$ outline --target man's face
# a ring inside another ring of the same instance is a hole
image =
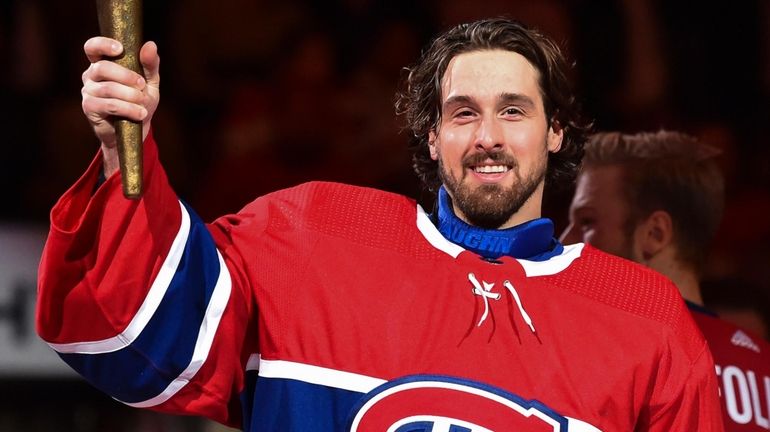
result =
[[[641,254],[635,246],[633,233],[628,232],[628,221],[630,214],[622,189],[623,185],[622,168],[616,165],[585,167],[578,177],[576,189],[569,211],[569,218],[570,224],[561,237],[561,241],[565,244],[584,242],[611,254],[639,262],[641,258]]]
[[[460,54],[451,60],[442,79],[442,115],[440,125],[429,136],[431,157],[438,161],[440,178],[452,199],[455,213],[463,220],[474,225],[489,228],[506,228],[539,217],[548,152],[559,150],[563,134],[561,129],[549,127],[538,83],[539,73],[522,55],[502,50],[487,50]]]

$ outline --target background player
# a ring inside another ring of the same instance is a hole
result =
[[[770,429],[768,418],[770,407],[770,344],[750,332],[721,320],[703,307],[700,281],[710,242],[718,227],[724,203],[724,181],[716,161],[718,151],[683,133],[660,131],[655,133],[623,134],[616,132],[598,133],[589,139],[569,214],[570,224],[560,239],[567,244],[581,241],[608,252],[640,263],[667,276],[676,284],[708,342],[716,363],[716,371],[719,376],[726,429],[733,431],[757,431]]]

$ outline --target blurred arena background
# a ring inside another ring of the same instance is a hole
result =
[[[414,196],[430,209],[430,198],[419,191],[406,148],[407,136],[393,110],[393,97],[404,67],[416,61],[422,46],[437,32],[459,22],[500,15],[519,19],[554,37],[576,63],[572,78],[587,115],[596,120],[596,129],[617,129],[629,132],[664,128],[684,131],[721,148],[728,185],[728,207],[711,255],[710,278],[739,277],[758,287],[763,305],[770,288],[770,23],[770,2],[762,0],[731,2],[675,2],[660,0],[492,0],[488,1],[438,0],[415,1],[335,0],[325,2],[242,0],[222,2],[169,0],[144,3],[144,36],[160,46],[162,100],[153,126],[164,162],[176,191],[206,219],[237,210],[257,195],[312,179],[334,180],[373,186]],[[35,335],[33,321],[37,265],[45,236],[49,209],[95,156],[98,145],[80,109],[80,75],[88,64],[81,50],[85,40],[98,33],[94,1],[3,0],[0,4],[0,99],[4,105],[0,119],[0,183],[5,204],[0,211],[0,407],[0,431],[209,431],[227,430],[203,420],[162,415],[127,408],[99,393],[74,375]],[[563,229],[571,191],[549,195],[544,212]]]

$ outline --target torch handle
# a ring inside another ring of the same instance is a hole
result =
[[[96,0],[99,25],[102,35],[119,41],[123,46],[124,52],[111,60],[138,73],[142,74],[142,69],[139,59],[139,51],[142,43],[141,0]],[[117,119],[115,123],[117,138],[120,170],[124,197],[138,200],[142,193],[142,123],[124,119]]]

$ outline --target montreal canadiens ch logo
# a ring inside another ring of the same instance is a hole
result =
[[[569,420],[537,401],[529,401],[497,388],[467,380],[442,376],[415,375],[391,381],[376,388],[365,397],[353,411],[349,431],[356,432],[383,431],[390,432],[486,432],[491,431],[568,432]]]

